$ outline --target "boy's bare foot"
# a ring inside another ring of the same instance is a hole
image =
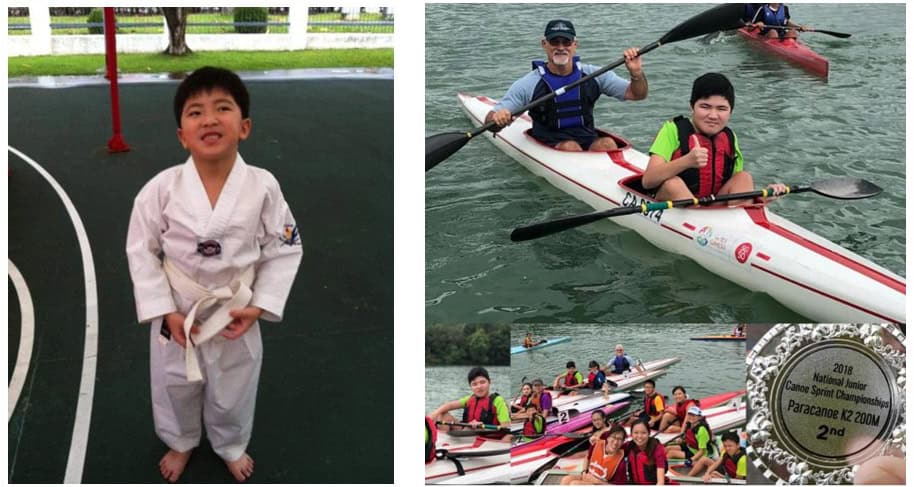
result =
[[[229,471],[238,482],[243,482],[249,478],[252,474],[254,469],[254,460],[245,452],[241,457],[236,460],[231,462],[225,461]]]
[[[161,459],[159,465],[161,474],[166,481],[173,483],[177,481],[183,472],[193,450],[192,449],[185,452],[178,452],[170,449]]]

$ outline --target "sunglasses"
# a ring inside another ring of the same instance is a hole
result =
[[[564,47],[570,47],[574,42],[574,40],[569,39],[561,37],[556,37],[548,41],[551,46],[558,46],[560,45]]]

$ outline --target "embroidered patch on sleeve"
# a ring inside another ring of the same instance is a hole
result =
[[[301,245],[300,237],[299,232],[297,225],[286,224],[280,237],[281,244],[290,246]]]

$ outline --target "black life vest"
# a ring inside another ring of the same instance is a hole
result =
[[[732,478],[736,478],[738,474],[737,473],[738,464],[741,458],[745,456],[745,449],[741,447],[739,453],[735,457],[731,457],[728,453],[723,453],[723,461],[719,469],[720,472],[725,474]]]
[[[583,128],[593,133],[594,122],[593,115],[593,107],[602,92],[596,79],[591,79],[538,106],[530,109],[529,113],[533,122],[533,135],[567,129]],[[567,76],[560,76],[551,72],[543,61],[532,61],[532,68],[540,73],[541,79],[535,87],[532,99],[538,99],[584,77],[579,61],[579,57],[575,56],[572,61],[574,70]]]
[[[427,436],[425,447],[425,464],[429,463],[435,460],[436,454],[437,428],[430,417],[426,416],[425,419],[425,425]]]
[[[700,145],[709,150],[710,158],[709,163],[702,168],[689,168],[678,174],[693,194],[697,197],[704,197],[716,194],[727,181],[732,177],[736,160],[735,137],[731,129],[726,127],[712,138],[697,132],[689,119],[682,116],[678,116],[672,120],[676,124],[679,141],[679,147],[670,160],[676,159],[690,152],[692,141],[691,135],[697,135]]]

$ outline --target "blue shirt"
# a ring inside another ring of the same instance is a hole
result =
[[[538,83],[542,79],[538,71],[532,69],[528,74],[513,83],[505,95],[491,110],[496,111],[506,108],[513,113],[533,100],[533,93]],[[595,78],[603,94],[624,101],[625,94],[630,82],[610,71],[609,71]],[[580,67],[581,71],[585,76],[599,70],[601,66],[581,63]]]

